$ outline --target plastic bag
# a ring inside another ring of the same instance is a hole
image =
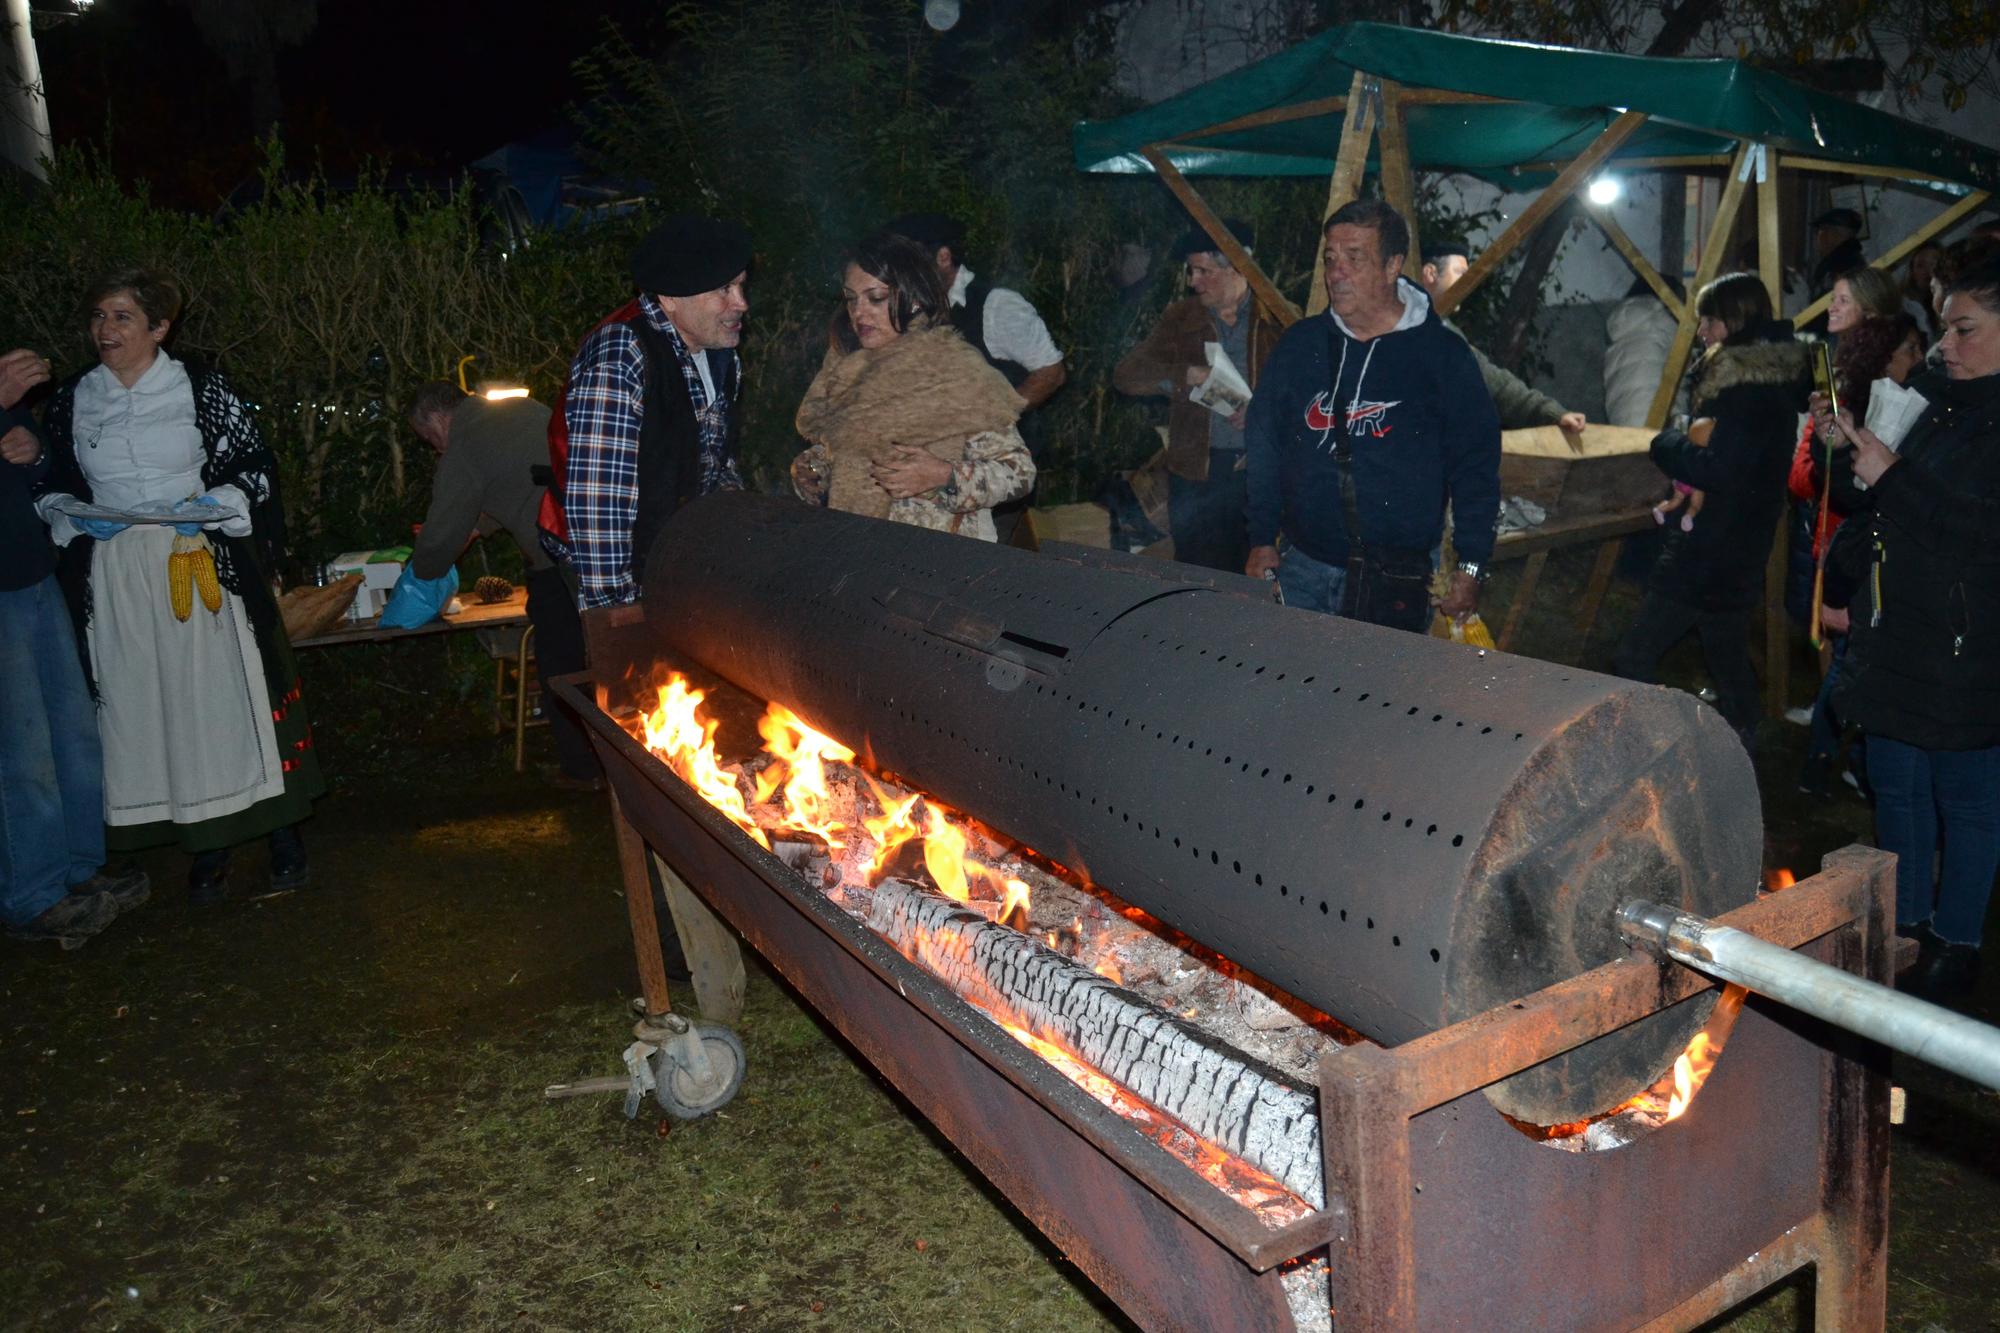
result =
[[[381,615],[379,624],[383,628],[416,628],[436,619],[445,612],[459,586],[459,575],[455,566],[447,570],[446,574],[435,579],[419,579],[407,565],[402,572]]]
[[[1477,612],[1471,613],[1461,621],[1440,613],[1435,617],[1431,630],[1432,636],[1483,649],[1496,649],[1496,644],[1490,632]]]

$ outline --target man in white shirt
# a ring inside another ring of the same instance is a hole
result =
[[[933,257],[948,286],[956,328],[1013,386],[1028,405],[1019,427],[1038,464],[1043,452],[1043,432],[1037,430],[1036,412],[1067,380],[1062,354],[1033,305],[1017,291],[995,286],[978,276],[964,262],[964,226],[957,219],[938,213],[917,213],[896,218],[883,229],[912,240]],[[1007,545],[1030,498],[997,507],[993,512],[999,542]]]

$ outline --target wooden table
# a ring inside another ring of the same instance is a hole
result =
[[[1496,539],[1493,561],[1523,558],[1527,561],[1495,646],[1508,651],[1530,603],[1550,552],[1565,547],[1598,543],[1598,552],[1586,589],[1574,615],[1576,628],[1586,639],[1592,631],[1625,538],[1656,526],[1650,507],[1615,513],[1551,521],[1538,527],[1504,534]],[[1766,570],[1764,608],[1766,655],[1764,694],[1766,716],[1783,716],[1789,691],[1789,644],[1783,601],[1788,532],[1782,519]]]
[[[1525,557],[1526,564],[1495,646],[1509,652],[1551,552],[1566,547],[1598,543],[1598,552],[1583,599],[1577,608],[1576,626],[1586,637],[1591,631],[1611,578],[1625,537],[1656,526],[1649,507],[1609,514],[1553,520],[1534,528],[1505,533],[1496,538],[1492,560],[1496,562]]]
[[[525,732],[529,722],[527,681],[532,648],[533,629],[527,616],[525,588],[517,587],[506,600],[488,604],[461,597],[462,610],[413,628],[383,628],[378,617],[361,621],[345,622],[330,631],[291,642],[294,649],[320,648],[351,644],[374,643],[463,631],[518,631],[509,653],[495,653],[500,660],[496,682],[496,712],[503,706],[505,697],[505,668],[510,662],[515,672],[514,704],[515,772],[524,771]]]

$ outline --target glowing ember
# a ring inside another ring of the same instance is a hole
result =
[[[996,919],[1019,930],[1025,930],[1031,903],[1030,891],[1025,882],[1015,878],[1007,878],[1004,882],[1004,891],[1001,907]]]
[[[781,783],[785,816],[781,826],[814,835],[824,841],[829,848],[840,849],[846,845],[836,835],[846,827],[832,816],[832,800],[826,781],[824,761],[853,762],[856,753],[807,725],[788,709],[773,702],[759,722],[759,732],[775,762],[757,780],[757,801],[767,801]]]
[[[721,768],[712,743],[717,724],[697,716],[706,693],[689,688],[686,679],[676,674],[658,690],[658,708],[642,717],[643,742],[714,807],[768,850],[770,845],[764,833],[750,817],[734,776]]]
[[[1767,872],[1764,877],[1766,891],[1777,891],[1792,887],[1796,882],[1796,877],[1790,869],[1781,867]]]

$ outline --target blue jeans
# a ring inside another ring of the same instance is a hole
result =
[[[1285,606],[1337,615],[1341,612],[1347,572],[1345,565],[1332,565],[1316,560],[1289,543],[1280,546],[1281,560],[1276,573]]]
[[[1831,703],[1833,692],[1843,670],[1849,638],[1846,634],[1833,637],[1829,665],[1814,703],[1809,724],[1808,759],[1819,758],[1832,759],[1837,751],[1841,727]]]
[[[1906,927],[1931,920],[1935,933],[1946,942],[1977,945],[1981,942],[1988,900],[2000,862],[2000,747],[1963,751],[1925,750],[1878,735],[1868,737],[1867,766],[1876,801],[1877,844],[1897,855],[1897,923]],[[1933,872],[1940,828],[1943,836],[1943,863],[1934,888]]]
[[[102,760],[96,713],[85,684],[70,616],[54,577],[26,589],[0,592],[0,917],[9,928],[26,925],[63,897],[70,886],[93,876],[105,858]]]

